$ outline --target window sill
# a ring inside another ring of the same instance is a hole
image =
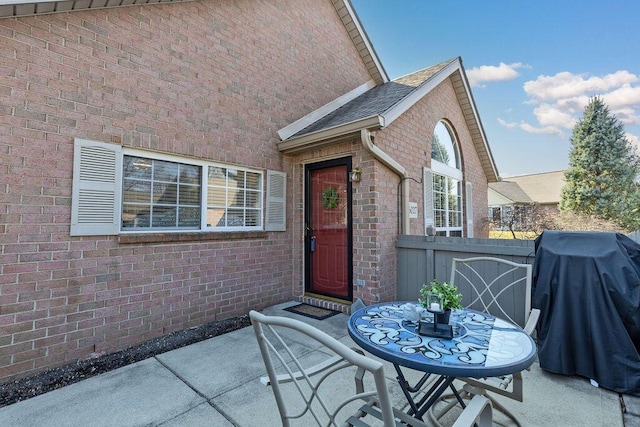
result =
[[[236,240],[259,239],[263,239],[267,237],[267,232],[263,231],[238,231],[234,232],[190,232],[168,233],[123,234],[118,236],[118,243],[123,244],[152,243],[164,243],[181,242],[200,241],[223,240]]]

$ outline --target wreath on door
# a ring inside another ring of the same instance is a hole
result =
[[[325,209],[335,209],[338,205],[339,199],[339,195],[337,190],[333,187],[329,185],[322,193],[322,204]]]

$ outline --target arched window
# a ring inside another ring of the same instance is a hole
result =
[[[463,177],[461,165],[459,148],[454,133],[448,123],[440,121],[435,127],[431,143],[431,169],[425,168],[424,178],[425,188],[425,234],[431,234],[434,226],[436,235],[462,237],[463,233],[462,200],[462,185]]]

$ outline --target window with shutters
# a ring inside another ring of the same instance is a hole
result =
[[[106,235],[130,232],[187,231],[248,231],[253,230],[284,231],[286,227],[285,209],[286,173],[267,170],[267,175],[273,183],[264,193],[264,171],[248,168],[163,155],[138,150],[122,148],[114,144],[77,139],[75,145],[71,235]],[[265,214],[269,223],[265,225]]]

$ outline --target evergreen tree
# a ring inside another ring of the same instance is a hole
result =
[[[636,230],[640,228],[640,193],[636,180],[640,171],[640,165],[638,157],[624,134],[623,126],[615,116],[611,114],[601,98],[596,96],[591,99],[585,108],[583,117],[574,127],[571,139],[572,146],[569,157],[569,167],[565,172],[566,184],[562,191],[560,205],[561,210],[574,212],[584,216],[591,216],[616,223],[626,230]]]

